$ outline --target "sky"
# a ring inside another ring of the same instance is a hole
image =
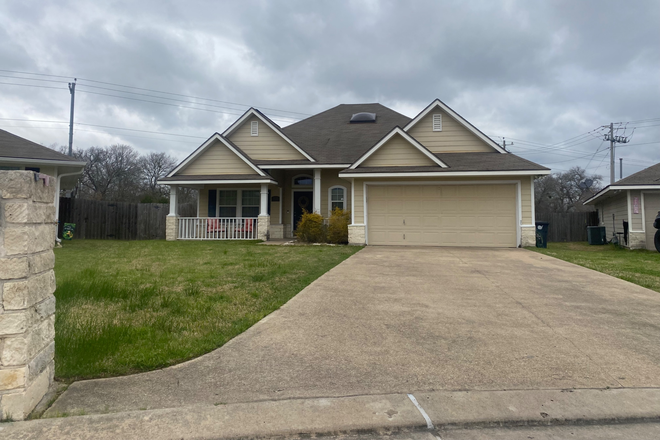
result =
[[[613,122],[615,134],[629,140],[616,146],[616,175],[619,179],[619,158],[623,158],[624,177],[660,161],[660,1],[538,1],[348,0],[132,1],[0,0],[0,128],[45,145],[67,145],[70,104],[69,82],[76,80],[74,148],[128,144],[143,153],[164,151],[181,160],[215,132],[222,132],[249,107],[259,108],[282,127],[342,103],[380,103],[412,118],[437,97],[497,142],[506,141],[508,150],[560,173],[578,165],[609,180],[609,143],[602,138]]]

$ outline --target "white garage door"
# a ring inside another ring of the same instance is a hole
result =
[[[512,184],[504,185],[444,185],[368,186],[368,245],[462,246],[517,247],[516,218],[516,186]]]

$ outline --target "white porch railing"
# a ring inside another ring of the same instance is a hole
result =
[[[179,217],[179,223],[178,234],[177,238],[184,240],[254,240],[258,238],[257,231],[258,223],[257,218],[245,218],[241,217],[229,218],[191,218]]]

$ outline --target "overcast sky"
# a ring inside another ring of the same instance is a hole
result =
[[[311,1],[307,0],[235,1],[63,1],[0,0],[0,127],[44,145],[68,143],[68,127],[68,123],[70,95],[66,84],[77,77],[74,148],[126,143],[142,152],[165,151],[181,160],[212,133],[226,129],[248,106],[258,107],[282,126],[342,103],[378,102],[411,117],[438,97],[500,144],[505,136],[512,152],[561,172],[575,165],[609,177],[608,143],[602,141],[603,126],[612,122],[634,122],[615,126],[618,135],[634,135],[629,143],[617,148],[616,158],[624,157],[624,177],[660,161],[660,1],[646,1],[376,1]]]

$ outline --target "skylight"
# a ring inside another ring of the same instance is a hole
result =
[[[376,120],[376,113],[365,112],[361,112],[359,113],[353,114],[350,120],[350,123],[374,123]]]

